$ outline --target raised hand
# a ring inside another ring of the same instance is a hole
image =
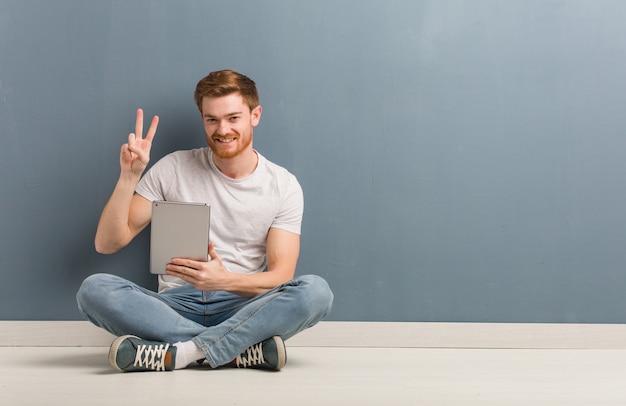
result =
[[[144,139],[143,136],[143,110],[139,107],[136,114],[135,132],[128,135],[128,143],[122,145],[120,156],[120,164],[122,173],[131,173],[137,176],[141,175],[145,169],[149,161],[152,142],[156,132],[159,120],[158,116],[154,116]]]

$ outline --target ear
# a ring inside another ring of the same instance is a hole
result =
[[[251,111],[251,123],[253,127],[257,126],[259,124],[262,112],[262,108],[260,105],[256,107]]]

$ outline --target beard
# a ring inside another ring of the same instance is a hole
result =
[[[239,136],[237,139],[238,143],[234,149],[226,150],[217,146],[218,142],[219,141],[211,140],[208,144],[214,155],[221,159],[228,159],[233,158],[239,155],[251,145],[252,141],[252,133],[248,136]],[[222,138],[230,138],[230,133],[229,135]]]

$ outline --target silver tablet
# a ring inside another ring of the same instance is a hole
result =
[[[152,205],[151,236],[150,249],[150,272],[154,274],[166,274],[166,265],[175,257],[187,258],[199,261],[208,261],[208,253],[210,218],[210,205],[203,203],[188,203],[164,201],[154,201]]]

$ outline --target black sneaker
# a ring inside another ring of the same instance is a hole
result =
[[[284,343],[281,337],[276,336],[263,341],[248,348],[235,359],[234,363],[239,368],[261,368],[274,370],[278,371],[285,366],[287,357]]]
[[[131,335],[126,335],[117,338],[111,345],[109,353],[109,361],[112,366],[119,371],[125,372],[148,371],[169,371],[174,369],[174,365],[176,352],[176,347],[168,343],[143,340],[138,337]]]

